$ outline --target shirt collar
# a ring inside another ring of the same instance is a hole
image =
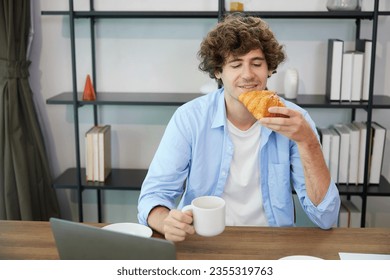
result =
[[[223,126],[227,125],[226,124],[226,110],[224,94],[224,88],[221,88],[217,90],[217,95],[219,95],[216,99],[216,113],[215,113],[211,128],[215,128]]]
[[[263,126],[261,126],[261,136],[262,134],[261,141],[261,149],[262,149],[264,145],[268,142],[270,136],[273,131],[270,129]]]

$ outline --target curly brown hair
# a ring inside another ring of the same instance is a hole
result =
[[[221,73],[226,60],[230,55],[239,56],[243,55],[255,49],[261,49],[265,56],[269,71],[274,72],[280,63],[284,61],[286,57],[282,45],[279,44],[266,22],[257,17],[247,16],[242,13],[234,13],[226,16],[224,20],[216,25],[207,35],[202,41],[198,55],[200,60],[199,69],[209,74],[210,78],[216,79],[215,73]]]

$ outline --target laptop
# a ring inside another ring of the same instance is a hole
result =
[[[176,259],[176,249],[173,242],[157,238],[149,238],[116,232],[89,225],[56,218],[50,218],[51,227],[59,255],[61,260],[165,260]]]

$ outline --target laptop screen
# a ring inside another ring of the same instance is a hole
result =
[[[51,218],[50,222],[60,259],[67,260],[150,260],[165,259],[167,260],[176,259],[176,249],[174,243],[163,239],[142,237],[134,235],[111,231],[85,224],[55,218]]]

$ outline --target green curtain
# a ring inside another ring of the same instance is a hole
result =
[[[43,139],[33,101],[28,79],[29,75],[28,69],[30,61],[26,60],[30,22],[30,0],[0,0],[0,149],[0,219],[13,220],[47,220],[51,217],[59,217],[58,201],[52,186],[52,180]]]

